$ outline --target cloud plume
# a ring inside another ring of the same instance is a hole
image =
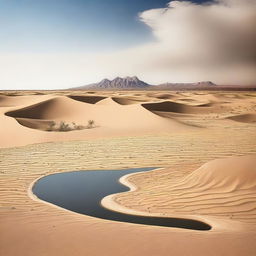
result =
[[[211,3],[201,4],[197,4],[185,1],[184,2],[174,1],[170,2],[167,8],[150,10],[143,12],[140,16],[142,21],[151,27],[157,41],[151,50],[156,55],[155,60],[158,65],[154,67],[154,61],[151,66],[159,70],[159,76],[162,70],[164,77],[168,78],[167,72],[169,72],[169,80],[177,81],[200,80],[213,80],[219,83],[228,84],[256,84],[256,78],[255,72],[256,68],[256,0],[220,0]]]

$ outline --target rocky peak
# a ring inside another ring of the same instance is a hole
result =
[[[87,88],[98,88],[109,89],[107,88],[119,89],[140,88],[145,88],[150,86],[150,85],[140,80],[139,79],[139,78],[135,76],[131,77],[127,76],[128,77],[120,78],[122,77],[117,77],[111,81],[112,80],[104,79],[98,83],[86,86],[88,87]]]

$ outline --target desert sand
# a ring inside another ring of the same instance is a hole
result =
[[[199,256],[210,255],[251,256],[256,255],[256,123],[256,92],[177,92],[155,91],[86,92],[80,91],[21,92],[1,91],[0,99],[0,255],[88,255],[92,256],[97,255],[185,255]],[[111,209],[136,214],[171,217],[182,217],[202,220],[211,225],[212,229],[208,231],[198,231],[114,222],[90,217],[65,210],[37,199],[31,193],[31,187],[34,181],[40,177],[54,173],[79,170],[118,169],[134,167],[157,167],[152,171],[123,177],[121,181],[132,189],[131,191],[106,197],[101,204]],[[72,130],[67,132],[57,130],[60,122],[67,123]],[[93,125],[88,127],[88,120],[93,120]],[[57,126],[52,130],[52,123]]]

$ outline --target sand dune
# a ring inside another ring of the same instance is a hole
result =
[[[163,100],[173,99],[177,98],[179,94],[176,92],[150,92],[146,93],[146,96],[150,98],[162,99]]]
[[[248,114],[250,113],[246,114],[237,115],[231,116],[226,118],[232,120],[239,122],[246,123],[255,123],[256,121],[256,114]]]
[[[156,103],[148,103],[142,104],[143,107],[151,111],[171,112],[175,113],[186,114],[209,113],[211,111],[213,111],[213,107],[211,103],[196,105],[198,106],[193,106],[186,104],[179,103],[171,101],[162,101],[164,102]]]
[[[69,92],[55,92],[47,95],[35,95],[31,91],[29,96],[1,96],[0,104],[6,105],[2,109],[4,115],[0,116],[2,123],[1,131],[5,138],[0,143],[1,147],[16,145],[10,138],[9,143],[7,139],[20,134],[17,142],[21,145],[51,141],[84,139],[94,137],[99,137],[155,133],[169,133],[192,130],[201,127],[210,127],[226,125],[225,120],[227,116],[234,120],[253,124],[254,118],[255,105],[256,101],[254,97],[250,97],[244,96],[234,97],[233,93],[215,93],[177,92],[168,93],[164,92],[101,92],[99,96],[97,94],[92,96],[90,92],[79,92],[79,95]],[[76,131],[71,131],[68,136],[58,133],[57,131],[49,133],[47,131],[52,122],[59,123],[62,121],[66,122],[69,126],[86,127],[89,120],[94,120],[95,124],[95,129],[88,129]],[[172,99],[159,102],[160,98],[168,98]],[[228,104],[222,103],[228,98],[230,99]],[[252,113],[248,116],[248,112]]]
[[[0,95],[0,107],[11,107],[23,105],[30,104],[34,102],[42,101],[50,97],[47,95],[28,96],[10,96]]]
[[[23,126],[34,129],[36,129],[44,131],[50,130],[49,129],[53,123],[53,121],[43,120],[36,119],[22,118],[16,118],[17,122]]]
[[[190,98],[179,98],[179,101],[182,101],[190,103],[195,103],[198,102],[194,99]]]
[[[244,99],[244,96],[240,94],[235,93],[231,93],[227,94],[223,93],[221,96],[225,98],[232,99]]]
[[[106,98],[99,101],[94,105],[70,99],[66,97],[58,97],[20,109],[8,112],[5,115],[16,118],[46,120],[59,120],[87,121],[86,116],[96,120],[103,127],[106,125],[111,125],[115,127],[122,126],[127,126],[127,127],[136,125],[137,127],[146,126],[150,124],[159,126],[164,124],[168,124],[168,120],[157,117],[150,112],[146,110],[139,105],[127,106],[125,108],[111,98]],[[159,121],[162,124],[158,124]]]
[[[203,215],[221,216],[233,219],[239,219],[243,218],[252,221],[256,222],[256,156],[245,156],[243,157],[235,157],[227,159],[214,160],[204,165],[193,173],[176,184],[169,190],[171,200],[169,202],[173,211],[177,212],[189,213]]]
[[[56,96],[38,103],[19,108],[9,111],[5,109],[5,114],[2,118],[9,129],[0,128],[5,136],[5,140],[1,142],[2,146],[13,145],[11,138],[15,132],[20,135],[18,141],[20,143],[37,143],[51,141],[84,139],[91,137],[100,137],[136,134],[141,134],[185,131],[191,129],[195,129],[195,127],[184,124],[175,120],[166,119],[147,110],[139,104],[121,105],[115,101],[110,97],[98,97],[92,100],[92,97],[81,97],[91,103],[75,100],[65,96]],[[65,122],[69,128],[69,136],[63,135],[63,130],[57,128],[61,122]],[[89,119],[94,121],[93,129],[86,129]],[[55,123],[55,128],[51,130],[51,125]],[[16,124],[10,121],[12,119],[17,120]],[[7,144],[8,138],[12,144]],[[75,127],[84,127],[79,129]]]
[[[225,159],[220,159],[209,162],[205,164],[201,167],[185,178],[179,183],[172,188],[179,188],[177,189],[189,188],[193,191],[197,189],[197,190],[201,190],[220,189],[230,187],[232,192],[237,191],[241,189],[256,189],[256,156],[246,156],[244,157],[233,157]]]
[[[107,97],[96,96],[92,96],[76,95],[69,95],[71,96],[67,96],[70,98],[74,100],[75,100],[87,103],[93,104],[97,103],[97,102],[102,100],[106,98]]]
[[[51,120],[65,118],[68,116],[72,115],[76,115],[77,112],[81,112],[81,110],[83,107],[84,103],[78,102],[74,100],[70,99],[66,97],[55,97],[55,98],[31,105],[24,108],[18,109],[14,111],[6,112],[6,115],[11,117],[18,118],[29,118],[34,119]]]
[[[129,208],[139,210],[143,210],[143,205],[139,205],[142,202],[147,205],[151,205],[151,212],[165,212],[171,214],[177,214],[201,216],[221,216],[224,218],[241,220],[256,223],[256,155],[252,156],[232,157],[229,158],[214,160],[202,165],[201,167],[184,178],[171,179],[172,173],[165,175],[165,179],[162,180],[158,190],[155,194],[157,194],[157,201],[147,193],[147,188],[136,191],[131,194],[121,194],[115,197],[116,201]],[[132,182],[139,187],[143,188],[144,184],[140,182],[136,183],[136,177]],[[133,197],[134,201],[129,204],[128,197]],[[144,174],[145,181],[150,174]],[[143,178],[143,174],[139,179]],[[151,185],[156,188],[154,184]]]
[[[170,94],[165,94],[167,93],[163,94],[159,94],[155,95],[156,98],[164,100],[172,99],[176,98],[176,95]]]
[[[142,101],[144,100],[138,100],[126,97],[121,97],[123,98],[119,97],[112,97],[112,99],[116,102],[121,105],[127,105],[140,103]]]

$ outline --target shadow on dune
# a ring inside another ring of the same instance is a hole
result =
[[[211,103],[203,104],[195,106],[188,105],[186,104],[178,103],[170,101],[163,101],[165,102],[155,103],[148,103],[142,104],[143,107],[150,111],[155,112],[153,111],[170,112],[184,114],[194,114],[206,112],[209,112],[212,105]]]
[[[114,97],[112,97],[112,100],[121,105],[129,105],[139,103],[141,102],[141,100],[137,100],[128,98]]]
[[[79,101],[63,96],[65,97],[58,97],[51,99],[35,104],[19,109],[12,111],[6,112],[5,115],[16,118],[21,118],[40,119],[49,120],[54,119],[58,117],[71,115],[71,116],[78,112],[80,112],[79,113],[85,109],[86,105]],[[98,99],[91,99],[91,102],[95,101],[96,102],[105,98],[101,97],[95,97]]]
[[[74,100],[87,103],[92,104],[94,104],[104,99],[106,99],[106,97],[98,96],[91,96],[75,95],[72,95],[68,96],[68,97]]]
[[[22,118],[41,119],[48,119],[48,114],[52,109],[56,105],[57,101],[56,99],[51,99],[35,104],[31,105],[27,107],[12,111],[6,112],[5,115],[16,118]]]
[[[256,123],[256,114],[242,114],[240,115],[236,115],[228,117],[226,118],[228,119],[239,122],[246,123]]]
[[[40,130],[44,131],[48,131],[50,126],[54,124],[54,121],[48,120],[28,119],[30,118],[15,118],[16,120],[19,124],[28,128]]]

